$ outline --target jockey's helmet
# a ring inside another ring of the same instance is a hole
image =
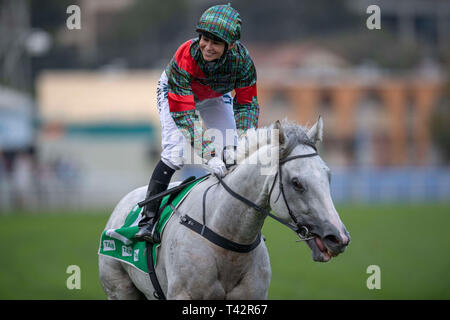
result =
[[[229,5],[216,5],[206,10],[202,15],[196,27],[196,31],[200,33],[207,32],[221,39],[230,46],[236,41],[240,39],[241,23],[241,19],[239,13]]]

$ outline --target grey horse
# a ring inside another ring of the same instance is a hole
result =
[[[312,251],[312,260],[325,262],[344,251],[350,241],[350,237],[335,208],[330,193],[330,170],[319,155],[307,156],[315,152],[314,145],[322,139],[323,123],[321,117],[309,130],[288,121],[277,122],[270,126],[271,132],[278,132],[262,143],[246,134],[238,143],[238,163],[223,179],[232,190],[261,207],[276,213],[277,217],[286,224],[292,225],[296,222],[306,226],[310,237],[305,240]],[[263,241],[254,249],[247,253],[234,252],[219,247],[181,224],[175,214],[166,225],[158,255],[156,274],[167,299],[266,299],[271,276],[271,269],[268,251]],[[259,236],[267,215],[235,198],[219,184],[216,177],[212,176],[194,187],[189,195],[178,207],[178,212],[189,216],[198,221],[202,221],[202,198],[206,189],[212,186],[207,196],[206,207],[207,227],[223,237],[240,244],[252,244]],[[100,281],[108,299],[155,299],[153,295],[154,290],[149,275],[125,263],[100,255],[99,260]],[[146,187],[141,187],[129,193],[118,203],[104,229],[120,228],[132,208],[145,197]],[[275,154],[279,157],[268,173],[261,174],[263,167],[259,159],[266,155]],[[283,163],[289,156],[292,160]],[[256,132],[268,128],[259,128]]]

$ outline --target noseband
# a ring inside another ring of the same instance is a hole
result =
[[[278,171],[275,176],[272,186],[270,189],[268,201],[270,207],[270,200],[278,175],[279,177],[279,185],[280,193],[283,197],[286,206],[288,210],[289,215],[294,222],[296,226],[284,222],[277,219],[276,220],[290,228],[298,235],[301,241],[309,240],[314,238],[307,226],[301,225],[296,217],[293,213],[289,206],[288,202],[285,195],[283,182],[282,181],[282,164],[295,159],[302,158],[306,158],[316,156],[318,156],[317,150],[314,145],[309,145],[316,150],[316,152],[308,154],[292,156],[279,161]],[[279,195],[277,199],[275,202],[278,201]],[[271,215],[272,219],[274,217]]]
[[[276,182],[278,175],[279,177],[279,184],[280,194],[282,195],[289,214],[295,225],[290,224],[283,221],[279,218],[270,213],[271,212],[261,207],[249,200],[243,197],[235,192],[226,185],[222,178],[217,175],[216,176],[219,181],[225,189],[234,197],[240,200],[264,215],[269,216],[275,220],[286,226],[295,232],[300,239],[300,241],[306,241],[314,238],[307,226],[301,225],[296,217],[290,208],[285,196],[284,187],[282,181],[282,170],[281,168],[283,164],[289,161],[300,158],[306,158],[316,156],[318,156],[317,150],[313,143],[306,143],[307,145],[312,147],[316,152],[313,153],[288,157],[279,161],[278,170],[276,174],[271,188],[270,189],[268,201],[270,208],[270,198]]]

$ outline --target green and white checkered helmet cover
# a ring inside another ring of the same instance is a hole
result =
[[[219,38],[223,40],[229,45],[240,39],[241,23],[241,19],[239,13],[233,8],[229,5],[216,5],[206,10],[202,15],[196,27],[197,32],[201,31],[205,31],[211,33]]]

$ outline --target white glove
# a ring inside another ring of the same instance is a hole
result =
[[[222,177],[227,173],[227,169],[224,162],[219,158],[217,157],[212,157],[207,163],[207,165],[211,172],[218,175],[218,176]]]

